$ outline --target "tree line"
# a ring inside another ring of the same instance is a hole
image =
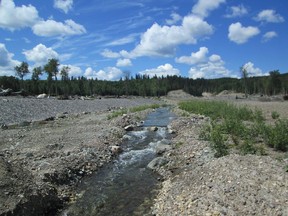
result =
[[[288,73],[282,74],[277,70],[271,71],[269,76],[255,77],[250,77],[245,68],[241,67],[242,79],[232,78],[204,79],[193,79],[176,76],[158,77],[156,76],[152,77],[137,74],[135,77],[126,77],[117,81],[108,81],[93,79],[88,79],[84,77],[69,77],[70,67],[64,66],[59,70],[59,59],[49,59],[47,63],[42,67],[37,67],[33,68],[30,79],[23,79],[30,74],[28,63],[24,62],[14,68],[16,77],[12,76],[4,76],[0,77],[0,87],[4,89],[10,88],[16,91],[23,89],[30,95],[37,95],[43,93],[54,96],[62,96],[66,97],[70,95],[77,95],[86,96],[96,95],[107,96],[111,95],[116,96],[126,95],[143,96],[161,96],[166,95],[169,91],[174,90],[182,89],[186,92],[195,96],[201,96],[203,92],[218,93],[224,90],[229,90],[237,92],[242,92],[246,94],[254,94],[273,95],[281,93],[286,95],[288,91]],[[41,80],[40,77],[45,72],[47,76],[46,80]]]

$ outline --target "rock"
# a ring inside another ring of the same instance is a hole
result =
[[[67,117],[68,116],[64,113],[59,113],[56,115],[56,119],[60,119],[61,118],[62,119]]]
[[[19,126],[22,127],[29,126],[31,122],[27,121],[22,121],[24,122],[19,123]]]
[[[133,131],[134,130],[134,126],[133,125],[129,125],[124,127],[125,131]]]
[[[5,124],[1,124],[0,128],[1,126],[1,129],[5,130],[8,129],[8,126]]]
[[[116,146],[111,146],[111,152],[114,154],[118,154],[122,152],[123,151],[121,147],[119,146],[118,146],[114,145]]]
[[[155,169],[160,167],[168,163],[168,160],[163,157],[158,157],[154,159],[146,166],[150,169],[155,170]]]
[[[44,94],[39,94],[37,97],[37,99],[41,99],[49,97],[46,95],[48,94],[42,93]]]
[[[168,145],[160,143],[161,144],[157,144],[155,150],[157,154],[162,154],[168,150],[171,150],[172,148],[172,146],[170,145]]]
[[[158,127],[154,126],[149,128],[150,131],[154,131],[154,132],[158,130]]]

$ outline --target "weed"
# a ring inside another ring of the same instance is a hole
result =
[[[278,112],[274,111],[271,113],[271,117],[274,119],[279,119],[280,115]]]
[[[216,151],[214,155],[216,158],[224,156],[228,154],[228,147],[225,143],[226,140],[224,136],[221,132],[221,128],[217,126],[215,126],[212,131],[211,134],[211,147]]]

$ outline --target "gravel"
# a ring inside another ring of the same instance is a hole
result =
[[[277,160],[270,156],[242,155],[233,154],[220,158],[214,158],[208,142],[199,139],[198,137],[201,126],[209,119],[202,116],[193,115],[187,118],[180,117],[172,123],[171,128],[176,131],[176,135],[172,141],[173,149],[165,153],[164,157],[170,162],[166,165],[157,171],[164,176],[163,186],[155,200],[153,209],[153,213],[158,216],[167,215],[205,215],[209,216],[232,215],[288,215],[288,173],[284,171],[288,163],[287,157],[282,153],[278,152]]]
[[[50,117],[54,117],[58,114],[64,113],[65,112],[69,114],[87,112],[92,112],[103,111],[113,109],[125,108],[147,104],[159,103],[160,102],[152,99],[144,98],[107,98],[88,100],[74,99],[76,100],[58,100],[53,98],[49,99],[24,98],[12,97],[0,97],[0,124],[10,124],[19,123],[25,121],[43,120]]]

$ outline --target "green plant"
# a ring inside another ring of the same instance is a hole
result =
[[[246,154],[256,154],[257,150],[256,148],[250,140],[245,140],[243,144],[240,147],[240,152],[245,155]]]
[[[127,110],[125,109],[118,111],[113,111],[109,116],[108,114],[108,118],[107,116],[108,120],[110,120],[119,116],[121,116],[125,114],[127,114]]]
[[[266,142],[268,146],[272,147],[277,150],[283,151],[287,151],[288,149],[288,120],[278,120],[275,124],[275,126],[266,126],[265,131],[264,137]]]
[[[280,116],[280,114],[278,112],[274,111],[271,113],[271,117],[274,119],[278,119]]]
[[[226,155],[230,152],[228,152],[228,147],[225,143],[226,140],[224,136],[221,131],[221,128],[217,126],[215,126],[212,131],[211,134],[211,147],[216,151],[214,155],[216,158],[221,157]]]

